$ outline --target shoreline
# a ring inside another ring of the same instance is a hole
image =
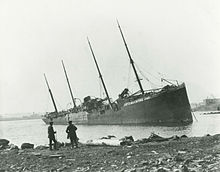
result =
[[[177,140],[167,140],[156,142],[150,142],[146,143],[135,141],[128,145],[120,146],[109,146],[105,145],[95,146],[89,146],[84,144],[80,144],[80,148],[72,149],[69,146],[61,147],[57,150],[50,151],[45,147],[41,149],[37,148],[33,149],[16,149],[8,150],[6,149],[0,150],[0,171],[119,171],[123,172],[148,171],[187,171],[200,171],[204,170],[209,171],[220,171],[220,133],[212,136],[181,138]]]
[[[24,117],[26,118],[22,117],[20,118],[1,118],[0,121],[16,121],[25,120],[29,120],[42,119],[40,117],[38,118],[39,117],[34,118],[30,118]]]

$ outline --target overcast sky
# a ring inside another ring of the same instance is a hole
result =
[[[44,112],[54,110],[42,73],[46,73],[51,88],[59,110],[64,109],[71,100],[61,63],[63,58],[69,76],[74,96],[81,99],[88,95],[95,96],[100,96],[100,82],[86,39],[87,35],[91,42],[110,95],[114,100],[125,87],[129,87],[131,91],[138,91],[133,72],[129,66],[129,60],[116,23],[116,18],[119,20],[129,47],[132,57],[144,76],[139,73],[145,90],[155,88],[155,85],[160,85],[159,78],[163,77],[185,82],[190,102],[197,102],[209,96],[220,97],[220,0],[214,0],[119,0],[13,0],[0,0],[0,113],[29,112]],[[146,78],[150,79],[154,84],[147,82]]]

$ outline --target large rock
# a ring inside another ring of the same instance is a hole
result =
[[[65,142],[64,145],[66,147],[72,146],[71,145],[71,143],[69,143]]]
[[[186,135],[182,135],[181,138],[187,138],[187,136]]]
[[[34,144],[28,143],[24,143],[21,145],[21,149],[33,149],[34,148]]]
[[[48,146],[47,146],[40,145],[35,148],[35,149],[39,150],[43,150],[49,148]]]
[[[0,139],[0,146],[4,147],[8,146],[9,142],[8,140],[4,139]]]
[[[56,145],[56,149],[57,147],[58,149],[64,146],[64,145],[63,141],[62,143],[58,141],[57,141]]]
[[[122,146],[127,145],[131,145],[134,141],[133,137],[131,136],[126,136],[123,138],[119,140],[121,141],[120,144]]]
[[[113,135],[109,135],[106,137],[102,137],[99,139],[106,139],[117,138]]]
[[[18,146],[13,144],[10,144],[9,147],[10,150],[19,150]]]
[[[168,138],[164,138],[154,133],[151,133],[151,134],[148,139],[150,142],[160,142],[167,141],[170,139]]]

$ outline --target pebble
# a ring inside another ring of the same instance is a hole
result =
[[[139,166],[136,164],[133,165],[134,169],[135,168]]]
[[[178,151],[179,154],[185,154],[187,152],[185,151]]]
[[[170,170],[166,168],[161,167],[157,169],[157,172],[169,172]]]
[[[189,172],[189,170],[187,166],[186,165],[182,165],[181,170],[181,172]]]
[[[158,166],[159,165],[163,165],[164,163],[163,162],[163,158],[159,158],[157,161]]]
[[[66,159],[66,161],[75,161],[75,159]]]
[[[146,170],[146,166],[142,167],[136,168],[136,172],[144,172]]]
[[[121,165],[125,165],[126,163],[127,162],[123,161],[122,160]]]
[[[149,162],[147,161],[142,161],[139,163],[143,166],[149,165]]]
[[[178,162],[183,161],[185,160],[178,155],[177,154],[174,158],[174,160]]]
[[[150,151],[155,154],[160,154],[155,151]]]
[[[56,155],[49,155],[50,158],[60,158],[61,156],[61,158],[65,155],[54,154]]]
[[[134,154],[132,152],[128,152],[127,154],[128,156]]]
[[[123,172],[136,172],[136,169],[132,168],[134,169],[127,169]]]
[[[37,156],[41,156],[41,153],[33,152],[30,154]]]
[[[186,159],[183,164],[188,165],[191,161],[191,159]]]

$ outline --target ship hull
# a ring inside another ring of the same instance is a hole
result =
[[[102,111],[102,113],[98,112],[89,113],[85,112],[76,113],[72,113],[64,117],[54,118],[53,119],[54,124],[61,124],[59,125],[67,124],[68,120],[72,120],[76,124],[99,125],[115,125],[138,124],[161,125],[166,124],[177,125],[184,124],[182,125],[188,124],[193,122],[189,101],[187,95],[186,89],[184,83],[182,85],[172,89],[166,91],[162,91],[154,96],[149,98],[144,98],[131,102],[127,103],[127,104],[116,111],[110,110]],[[48,123],[52,120],[45,118],[44,117],[44,123]]]

